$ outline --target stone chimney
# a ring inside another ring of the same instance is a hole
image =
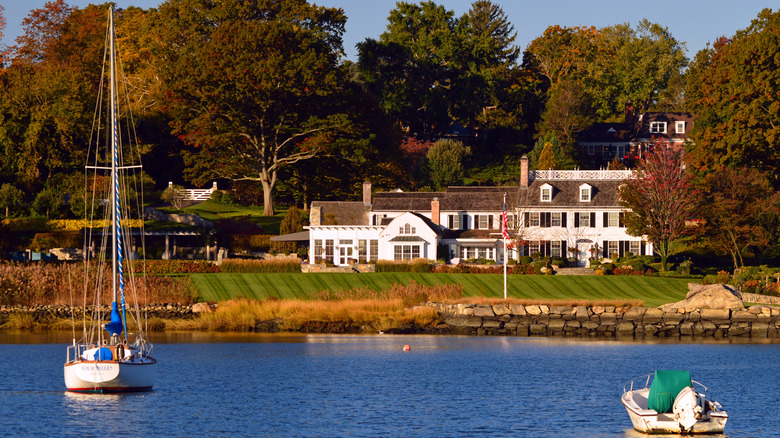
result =
[[[633,124],[634,114],[634,107],[632,102],[628,101],[625,106],[625,123],[628,124]]]
[[[521,164],[520,188],[528,188],[529,184],[529,159],[525,154],[520,158]]]
[[[363,184],[363,202],[365,206],[370,206],[372,203],[372,185],[370,181],[364,181]]]
[[[309,225],[313,226],[317,226],[321,225],[322,214],[321,211],[321,207],[315,207],[312,205],[310,210],[309,217]]]
[[[434,197],[431,202],[431,221],[437,225],[440,225],[440,202],[438,198],[439,197]]]

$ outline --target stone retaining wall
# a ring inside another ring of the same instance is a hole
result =
[[[524,305],[479,305],[429,303],[425,305],[437,309],[442,321],[455,333],[473,335],[546,336],[657,337],[731,337],[780,338],[780,308],[758,305],[742,310],[716,309],[681,309],[674,311],[663,311],[657,308],[639,307],[607,307]]]
[[[37,322],[46,322],[57,318],[68,319],[72,317],[80,320],[84,314],[84,308],[77,306],[72,307],[67,305],[41,305],[39,306],[0,306],[0,325],[6,323],[11,314],[31,314]],[[152,304],[141,307],[141,313],[146,315],[150,318],[155,317],[170,319],[189,319],[194,317],[199,311],[203,311],[204,304],[185,305],[174,303],[164,303],[162,304]],[[102,307],[102,312],[106,314],[110,313],[110,306],[106,305]],[[87,310],[91,312],[91,307]]]

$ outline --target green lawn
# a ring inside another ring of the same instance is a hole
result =
[[[503,276],[499,274],[433,274],[411,273],[331,274],[316,273],[302,274],[222,274],[193,274],[192,278],[197,283],[201,299],[207,301],[221,301],[237,297],[244,297],[262,299],[268,297],[307,299],[311,293],[323,290],[334,290],[367,287],[382,289],[394,283],[407,283],[411,279],[421,284],[430,285],[441,283],[457,283],[463,286],[465,296],[503,297]],[[561,276],[517,275],[508,278],[508,296],[514,298],[564,300],[643,300],[647,306],[655,306],[684,299],[687,292],[688,279],[677,279],[631,276]]]
[[[195,214],[209,221],[215,221],[221,219],[233,219],[248,220],[262,226],[265,234],[279,234],[279,227],[282,220],[287,211],[287,207],[275,207],[275,216],[263,216],[263,206],[251,206],[229,205],[210,200],[184,208],[184,211],[188,214]]]

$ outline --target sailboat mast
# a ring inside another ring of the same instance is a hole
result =
[[[112,292],[113,302],[116,303],[118,297],[117,276],[118,236],[118,225],[117,227],[118,216],[117,212],[119,207],[117,200],[118,196],[117,155],[118,131],[117,127],[116,106],[116,75],[115,54],[114,11],[113,6],[109,6],[109,44],[110,76],[109,91],[110,97],[111,149],[111,187],[110,204],[112,224]]]

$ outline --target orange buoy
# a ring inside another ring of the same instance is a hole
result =
[[[404,351],[410,351],[411,349],[410,345],[406,344],[408,345],[404,345],[403,350]]]

